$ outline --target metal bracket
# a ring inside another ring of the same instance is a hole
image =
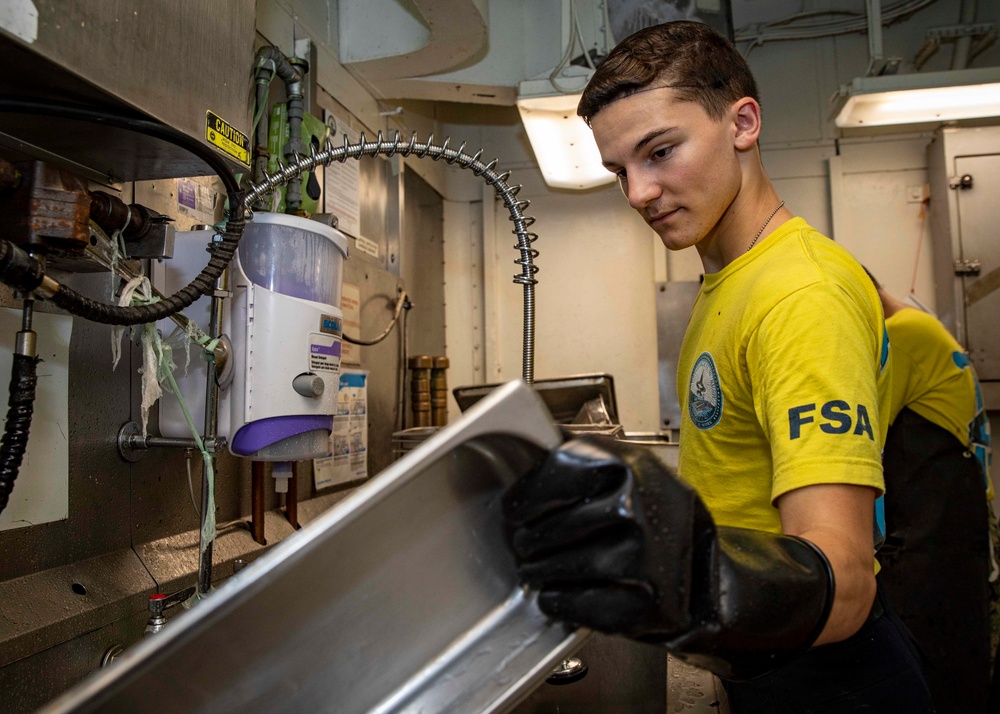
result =
[[[974,184],[974,177],[970,174],[965,174],[961,176],[950,177],[948,181],[948,185],[950,189],[956,189],[967,190],[972,188]]]
[[[951,25],[929,28],[926,32],[926,39],[932,39],[947,40],[965,37],[974,37],[987,34],[993,29],[995,23],[989,22],[982,22],[980,23]]]
[[[981,271],[981,261],[978,259],[956,259],[953,264],[955,276],[978,276]]]
[[[173,257],[176,231],[174,226],[164,220],[154,219],[149,226],[147,231],[140,237],[125,237],[126,248],[130,259],[134,258],[145,259],[168,259]]]
[[[142,438],[142,430],[140,425],[136,422],[127,422],[120,429],[117,440],[117,445],[119,453],[124,460],[133,463],[139,462],[144,454],[144,450],[139,449],[134,446],[134,437]]]
[[[869,77],[893,75],[897,74],[902,61],[902,57],[888,57],[881,58],[873,62],[870,70],[867,75]]]
[[[234,376],[234,367],[235,361],[232,359],[233,351],[232,343],[228,335],[223,334],[219,336],[214,352],[214,356],[216,367],[216,376],[215,380],[218,387],[222,390],[228,389],[232,383]]]

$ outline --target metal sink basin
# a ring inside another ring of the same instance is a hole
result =
[[[520,382],[506,385],[477,404],[460,421],[437,434],[312,523],[242,571],[194,608],[174,619],[163,632],[140,643],[109,668],[60,697],[42,711],[48,714],[75,712],[287,712],[388,713],[500,712],[509,710],[541,683],[554,666],[582,644],[587,634],[547,620],[519,585],[503,536],[499,501],[502,493],[545,450],[561,440],[537,394]]]

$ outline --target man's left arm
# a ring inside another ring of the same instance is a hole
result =
[[[868,487],[843,484],[819,484],[796,489],[781,496],[777,502],[784,534],[807,539],[820,549],[826,557],[833,571],[836,586],[833,607],[825,626],[814,646],[843,640],[854,634],[866,620],[875,596],[874,557],[871,531],[876,490]]]
[[[770,438],[773,465],[772,502],[779,512],[782,533],[812,542],[826,557],[834,574],[835,596],[831,614],[815,644],[837,642],[853,635],[866,620],[875,596],[873,523],[875,501],[884,488],[880,456],[889,404],[889,363],[879,305],[831,282],[815,284],[786,298],[763,320],[748,350],[748,360],[757,376],[758,415]]]

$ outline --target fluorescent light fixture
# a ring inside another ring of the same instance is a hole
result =
[[[559,94],[548,79],[526,81],[521,83],[516,103],[531,145],[546,184],[554,188],[587,189],[614,182],[615,176],[604,168],[591,130],[575,111],[582,94]],[[577,82],[581,90],[587,79],[583,77],[583,83]]]
[[[1000,67],[857,78],[841,89],[842,106],[835,120],[836,127],[851,128],[948,121],[978,118],[1000,117]]]

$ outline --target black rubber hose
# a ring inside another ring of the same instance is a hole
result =
[[[92,300],[63,285],[49,300],[70,313],[98,323],[117,325],[130,325],[150,323],[167,318],[189,306],[200,297],[213,291],[218,278],[229,264],[235,252],[243,230],[244,221],[229,220],[221,243],[216,243],[209,262],[199,275],[194,278],[190,284],[180,289],[173,295],[151,304],[138,306],[124,307],[113,306]],[[5,277],[0,273],[0,280]]]
[[[45,116],[53,116],[118,127],[163,140],[186,150],[206,163],[219,177],[225,186],[229,201],[229,219],[221,241],[217,243],[208,264],[189,284],[171,296],[151,305],[122,307],[96,302],[63,285],[48,299],[70,313],[99,323],[119,325],[143,324],[166,318],[186,308],[201,296],[212,291],[218,278],[229,264],[235,252],[243,231],[243,197],[234,174],[222,158],[199,141],[179,131],[158,122],[134,116],[123,116],[76,105],[37,99],[0,97],[0,113],[23,113]],[[29,276],[42,274],[41,266],[23,251],[4,240],[0,244],[0,281],[27,292],[38,285],[27,290],[23,287]]]
[[[0,441],[0,514],[6,508],[26,450],[31,422],[37,382],[36,368],[39,361],[38,357],[14,354],[10,386],[9,406],[3,435]]]
[[[24,251],[8,241],[4,240],[0,242],[0,276],[3,282],[27,295],[41,284],[44,274],[41,264]]]

